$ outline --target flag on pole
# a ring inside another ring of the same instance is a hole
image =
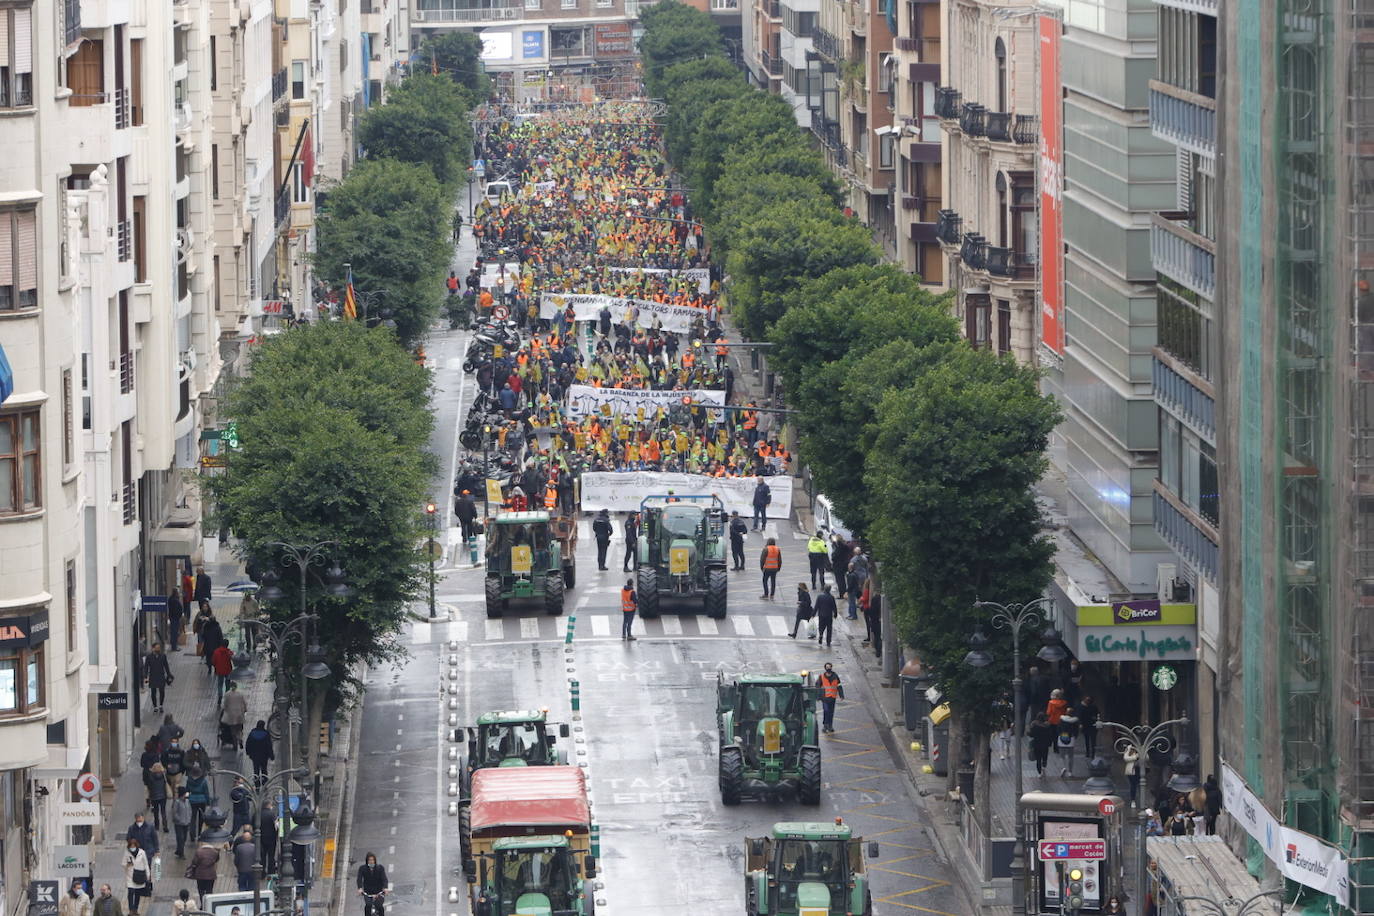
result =
[[[343,311],[345,319],[353,320],[357,318],[357,309],[353,278],[351,267],[348,272]]]

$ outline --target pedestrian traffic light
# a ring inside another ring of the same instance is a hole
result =
[[[1067,871],[1068,882],[1065,891],[1066,912],[1073,914],[1079,913],[1085,902],[1084,896],[1083,871],[1075,866]]]

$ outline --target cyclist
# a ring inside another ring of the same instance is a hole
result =
[[[388,888],[388,879],[384,868],[378,864],[375,854],[369,852],[366,856],[364,864],[359,867],[357,875],[357,884],[358,894],[365,896],[364,916],[383,916],[384,912],[383,898]]]

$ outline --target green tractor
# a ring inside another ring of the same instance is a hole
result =
[[[487,522],[485,601],[487,618],[500,618],[512,599],[541,599],[547,614],[562,615],[564,608],[565,583],[572,557],[563,557],[564,543],[553,529],[549,513],[541,511],[501,512]]]
[[[873,916],[872,895],[866,870],[862,838],[852,836],[850,828],[837,817],[834,824],[819,822],[787,822],[774,824],[772,836],[746,839],[746,911],[749,916],[827,916],[843,914],[850,916]],[[878,843],[870,842],[866,851],[869,858],[878,857]]]
[[[715,495],[675,496],[671,495],[645,497],[640,506],[640,532],[636,555],[636,589],[640,616],[647,619],[658,618],[662,598],[700,600],[707,615],[718,620],[726,617],[728,580],[726,569],[725,514],[723,502]]]
[[[745,796],[762,797],[795,794],[803,805],[819,805],[822,774],[816,708],[821,688],[812,684],[808,672],[798,675],[782,674],[745,676],[729,682],[718,672],[717,701],[719,743],[718,776],[723,804],[736,806]]]
[[[593,916],[595,904],[592,880],[596,875],[595,859],[590,855],[579,857],[565,835],[511,837],[498,839],[479,858],[475,872],[469,872],[473,916]]]

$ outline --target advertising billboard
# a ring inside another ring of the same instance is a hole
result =
[[[1042,341],[1050,349],[1062,356],[1065,348],[1063,273],[1063,234],[1062,211],[1063,167],[1062,138],[1062,94],[1060,64],[1061,23],[1057,17],[1042,14],[1038,18],[1039,56],[1041,88],[1041,114],[1040,161],[1041,247],[1040,257],[1041,269]]]
[[[508,60],[512,59],[513,33],[509,31],[492,31],[488,30],[481,33],[482,51],[479,59],[485,61]]]
[[[545,34],[542,30],[538,31],[527,31],[522,32],[522,60],[539,60],[545,58]]]
[[[625,57],[634,54],[634,44],[630,26],[628,22],[615,22],[594,24],[594,53],[597,58]]]

